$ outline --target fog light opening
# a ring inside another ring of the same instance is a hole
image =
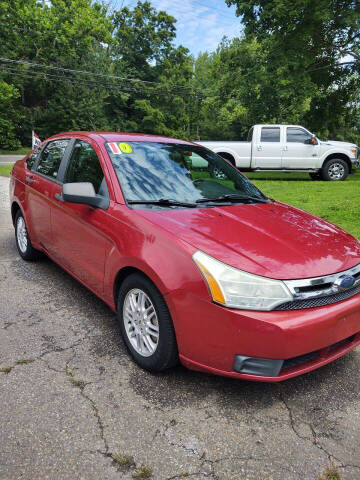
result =
[[[285,360],[271,359],[259,358],[240,355],[236,355],[233,367],[234,371],[239,373],[253,375],[271,377],[277,377],[279,374]]]

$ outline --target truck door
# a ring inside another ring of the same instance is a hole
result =
[[[308,131],[301,127],[286,127],[286,135],[283,154],[283,168],[290,169],[306,169],[318,167],[319,149],[320,148],[318,144],[310,144],[306,143],[312,136]]]
[[[251,166],[252,168],[271,169],[278,169],[282,168],[282,154],[281,133],[280,126],[264,126],[254,132],[255,136],[252,152],[252,161]]]

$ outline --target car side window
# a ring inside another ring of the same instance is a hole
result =
[[[261,132],[261,142],[280,142],[280,127],[262,127]]]
[[[31,170],[33,166],[36,162],[40,154],[41,150],[42,149],[38,148],[28,157],[26,161],[26,165],[29,170]]]
[[[58,174],[59,167],[64,154],[70,140],[69,139],[63,140],[56,140],[49,143],[42,152],[39,164],[37,168],[37,172],[51,178],[56,179]]]
[[[311,135],[307,132],[301,128],[292,127],[288,127],[287,130],[287,143],[303,143],[307,140],[311,138]]]
[[[109,195],[103,171],[98,157],[95,151],[89,143],[80,140],[76,140],[66,173],[64,183],[68,183],[89,182],[93,184],[96,193],[107,198]]]

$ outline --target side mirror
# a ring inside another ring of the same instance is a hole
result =
[[[109,199],[101,196],[96,195],[94,187],[92,183],[88,182],[81,182],[77,183],[67,183],[63,184],[62,191],[62,197],[64,202],[83,204],[103,209],[107,209],[109,206]]]
[[[310,138],[305,140],[304,143],[310,145],[317,145],[318,143],[316,138],[315,135],[312,135]]]

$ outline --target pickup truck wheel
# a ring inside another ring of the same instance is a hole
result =
[[[321,176],[319,172],[313,172],[309,173],[309,175],[311,179],[312,180],[316,181],[317,180],[321,180]]]
[[[212,177],[218,180],[226,180],[227,178],[226,174],[221,170],[218,168],[214,166],[211,170],[210,174],[211,176]]]
[[[138,273],[134,273],[127,277],[120,287],[117,308],[117,313],[121,331],[126,346],[136,363],[143,368],[152,372],[161,372],[178,364],[178,349],[173,325],[169,310],[162,295],[152,282],[146,277]]]
[[[323,166],[321,174],[323,179],[327,181],[344,181],[349,173],[349,168],[347,164],[344,160],[340,159],[331,159]]]
[[[19,210],[15,217],[15,235],[16,245],[19,253],[23,260],[30,261],[37,260],[41,256],[41,252],[33,248],[28,234],[26,225],[25,220],[21,211]]]

